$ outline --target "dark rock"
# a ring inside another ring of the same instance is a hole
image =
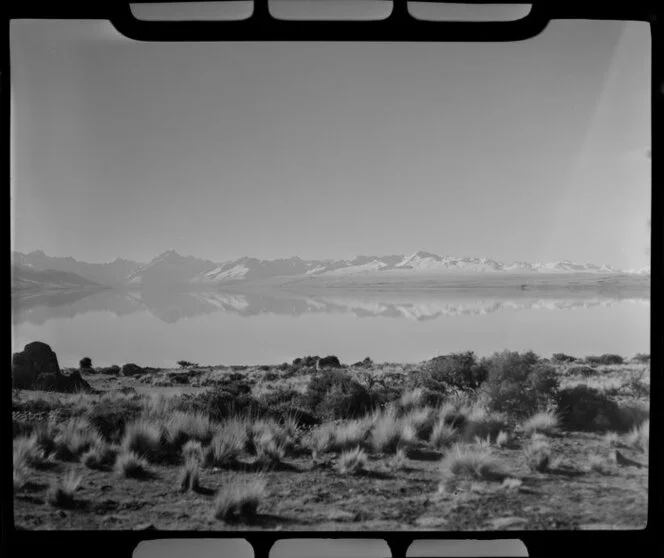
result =
[[[26,345],[23,351],[14,354],[12,362],[12,375],[13,387],[19,389],[34,389],[33,386],[38,377],[43,374],[47,374],[60,375],[60,370],[56,355],[48,345],[42,342],[34,342]]]
[[[366,357],[364,360],[356,362],[351,366],[355,367],[364,368],[368,368],[372,367],[374,363],[370,357]]]
[[[41,374],[37,379],[33,385],[33,389],[47,391],[52,391],[70,393],[81,391],[91,393],[95,391],[91,387],[81,376],[79,371],[75,370],[70,375],[56,374]]]
[[[318,366],[321,368],[342,368],[341,364],[339,360],[336,356],[331,355],[326,357],[318,359]]]
[[[59,391],[60,381],[60,375],[53,374],[49,373],[50,374],[42,374],[36,378],[32,385],[29,389],[48,391]]]
[[[90,358],[89,357],[85,357],[80,360],[79,365],[80,369],[87,370],[93,369],[92,368],[92,362]]]
[[[142,374],[145,370],[143,368],[133,363],[128,363],[123,365],[120,373],[124,376],[133,376],[138,374]]]

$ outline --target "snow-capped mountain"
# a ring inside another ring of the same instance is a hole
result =
[[[25,254],[16,251],[11,254],[12,262],[25,268],[30,268],[40,271],[52,270],[75,274],[92,282],[108,286],[114,286],[126,283],[128,277],[144,264],[128,260],[117,258],[111,262],[99,263],[90,263],[76,260],[71,257],[48,257],[41,249]]]
[[[246,257],[224,262],[215,262],[190,256],[183,256],[172,250],[161,254],[146,264],[119,259],[104,263],[90,263],[77,261],[72,258],[52,258],[39,251],[27,254],[13,253],[13,261],[24,268],[39,271],[51,270],[73,273],[92,282],[107,286],[125,285],[146,287],[151,286],[193,285],[206,286],[276,278],[306,278],[320,277],[339,278],[397,276],[401,278],[424,276],[479,274],[558,274],[575,273],[649,275],[649,267],[626,270],[620,270],[612,266],[573,262],[566,260],[547,263],[518,261],[506,263],[489,258],[441,256],[430,252],[418,251],[410,255],[360,256],[351,259],[333,260],[304,260],[298,257],[270,260]]]

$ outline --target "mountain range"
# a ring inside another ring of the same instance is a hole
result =
[[[403,281],[409,278],[480,274],[567,274],[650,275],[649,266],[639,269],[621,270],[611,266],[571,262],[566,260],[549,263],[532,263],[520,261],[507,263],[485,258],[442,256],[421,250],[410,255],[364,256],[341,260],[304,260],[298,257],[269,260],[246,257],[220,263],[179,254],[170,249],[147,263],[138,262],[117,258],[111,262],[91,263],[76,260],[70,257],[49,257],[42,250],[28,253],[12,252],[12,291],[129,286],[133,287],[212,286],[228,284],[241,284],[274,279],[296,279],[300,281],[320,277],[335,279],[378,278],[397,277]]]

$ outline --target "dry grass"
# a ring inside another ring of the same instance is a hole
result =
[[[117,475],[126,478],[144,479],[150,476],[150,471],[148,461],[134,452],[126,451],[117,456],[114,469]]]
[[[311,432],[309,440],[309,445],[312,451],[312,456],[315,460],[320,455],[331,451],[335,446],[335,428],[334,424],[328,423],[316,428]]]
[[[75,504],[75,493],[79,486],[82,479],[82,476],[74,471],[69,471],[60,479],[52,483],[46,495],[47,500],[52,506],[62,508],[72,508]]]
[[[104,442],[99,442],[91,447],[90,449],[81,456],[81,462],[88,468],[99,470],[107,469],[112,467],[117,457],[118,452],[117,448],[112,447]]]
[[[434,447],[439,449],[450,445],[458,438],[458,430],[452,426],[445,423],[443,419],[439,419],[435,424],[432,431],[429,441]]]
[[[101,436],[87,420],[79,418],[73,418],[60,425],[58,432],[54,440],[54,458],[66,461],[75,461],[79,460],[81,455],[95,445],[103,443]]]
[[[473,440],[478,437],[495,439],[500,431],[506,427],[507,423],[503,414],[489,411],[482,403],[478,402],[471,405],[464,405],[458,409],[460,420],[463,425],[460,429],[462,440],[468,442]]]
[[[28,437],[24,436],[14,439],[13,444],[13,459],[14,469],[20,469],[24,467],[38,467],[44,464],[45,460],[44,452],[40,447],[38,443],[38,439],[36,435],[32,435]]]
[[[204,445],[210,442],[214,434],[215,426],[210,417],[202,413],[175,411],[164,423],[164,427],[168,443],[178,449],[191,440],[197,441]]]
[[[524,449],[524,453],[528,467],[531,471],[544,472],[549,469],[551,462],[551,451],[549,443],[546,440],[536,437],[530,440],[530,442]]]
[[[264,479],[258,477],[242,482],[234,482],[226,484],[217,494],[214,504],[214,514],[215,518],[226,521],[249,520],[255,518],[258,508],[267,496],[266,483]]]
[[[641,423],[639,427],[634,427],[625,437],[625,441],[627,445],[643,452],[649,452],[649,426],[650,422],[649,419]]]
[[[547,434],[551,434],[557,430],[559,425],[559,419],[556,413],[552,411],[544,411],[535,414],[526,420],[521,426],[522,431],[527,435],[531,435],[536,432]]]
[[[371,432],[370,439],[370,443],[375,451],[383,453],[395,453],[400,447],[407,448],[413,444],[416,438],[416,432],[413,425],[398,418],[395,410],[391,408],[379,414],[376,419]]]
[[[399,406],[403,411],[408,411],[419,408],[422,405],[424,393],[424,388],[416,388],[412,390],[404,392],[399,400]]]
[[[403,448],[399,448],[395,454],[391,459],[389,463],[389,467],[394,471],[402,470],[405,466],[407,456],[405,451]]]
[[[122,448],[125,453],[135,453],[153,463],[158,462],[162,454],[162,430],[156,422],[144,419],[140,419],[127,425],[125,431],[121,444]]]
[[[286,455],[284,439],[279,437],[280,436],[270,429],[265,429],[257,434],[254,438],[256,457],[256,461],[267,466],[275,465],[281,462]]]
[[[608,475],[612,473],[613,469],[610,462],[605,458],[597,454],[593,454],[588,457],[588,466],[589,470],[595,472],[599,473],[603,475]]]
[[[343,452],[340,456],[337,464],[338,470],[341,474],[355,474],[365,469],[367,462],[367,457],[364,451],[360,447],[356,447],[355,449]]]
[[[244,451],[248,443],[247,424],[238,419],[232,419],[222,424],[215,434],[205,453],[205,461],[207,465],[220,467],[227,466],[237,461]]]
[[[441,462],[441,468],[444,484],[451,480],[461,478],[474,480],[497,481],[502,481],[507,475],[506,469],[501,461],[495,457],[489,449],[457,444],[453,450],[445,456]]]
[[[407,424],[413,429],[417,438],[422,440],[426,440],[430,438],[435,425],[437,417],[433,408],[428,406],[424,407],[416,408],[412,410],[402,418],[402,423]]]

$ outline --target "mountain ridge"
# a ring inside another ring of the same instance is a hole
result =
[[[348,259],[318,259],[306,260],[297,256],[269,260],[246,256],[232,260],[217,262],[191,256],[183,256],[174,250],[165,251],[146,263],[117,258],[110,262],[98,263],[83,262],[70,257],[51,257],[40,250],[26,254],[12,251],[12,263],[29,270],[73,273],[85,280],[105,286],[213,285],[283,277],[310,277],[315,276],[335,278],[366,276],[373,274],[397,275],[401,277],[446,274],[538,274],[542,273],[553,274],[580,273],[636,275],[650,275],[650,267],[622,270],[606,264],[580,263],[563,260],[545,263],[537,262],[515,261],[508,263],[488,258],[445,256],[420,250],[410,254],[394,254],[383,256],[367,256],[361,255]]]

